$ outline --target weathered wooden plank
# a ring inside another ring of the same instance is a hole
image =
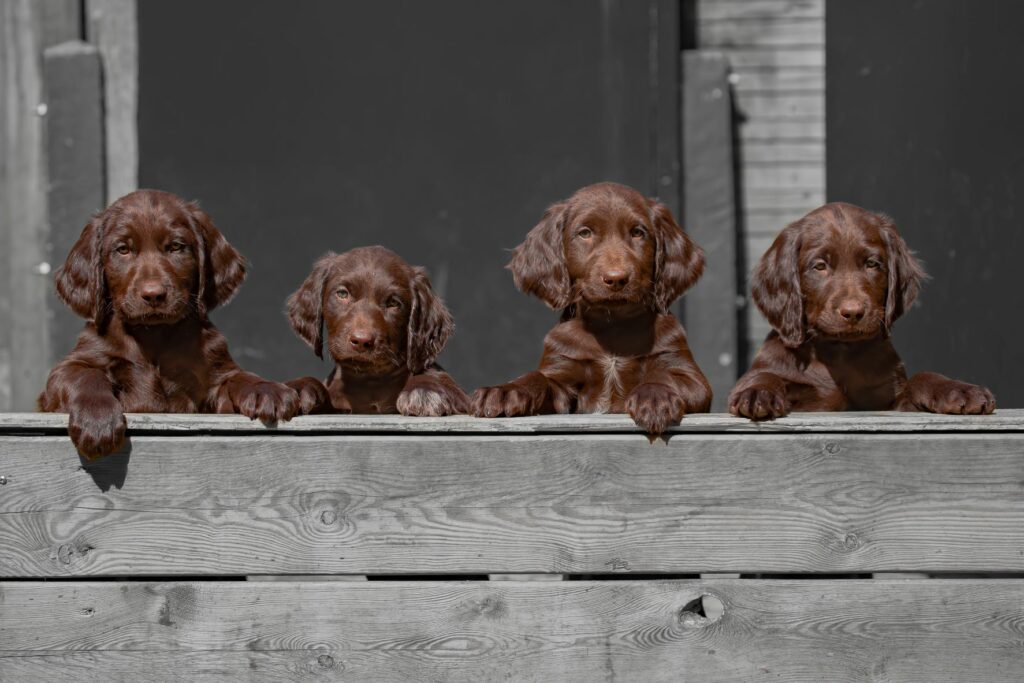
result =
[[[639,433],[634,422],[624,414],[579,414],[487,419],[467,416],[431,417],[409,417],[394,415],[330,415],[302,416],[271,426],[237,415],[197,414],[127,414],[129,434],[181,434],[186,437],[204,434],[297,434],[306,433],[333,434],[424,433],[508,434]],[[1024,409],[999,409],[993,415],[979,416],[939,415],[928,413],[895,412],[797,413],[768,422],[755,422],[725,414],[691,414],[668,433],[734,433],[867,432],[871,433],[928,432],[1024,431]],[[54,413],[0,413],[0,434],[66,434],[67,415]]]
[[[755,22],[785,18],[789,19],[808,18],[825,19],[825,0],[698,0],[698,16],[701,21],[742,21],[747,20]]]
[[[0,676],[12,680],[205,680],[220,679],[277,680],[311,677],[366,681],[617,681],[746,681],[759,679],[844,682],[869,680],[982,682],[1019,681],[1023,671],[1019,637],[1024,619],[1024,582],[1019,580],[879,581],[713,581],[527,583],[513,582],[332,583],[260,584],[213,582],[187,583],[3,583],[4,606],[0,610]],[[722,608],[716,619],[695,613],[697,602]]]
[[[821,67],[801,67],[781,68],[766,66],[750,66],[741,68],[734,67],[732,81],[737,91],[741,94],[757,92],[817,93],[824,92],[825,84],[825,69]]]
[[[785,48],[813,46],[823,48],[825,44],[825,24],[820,17],[786,18],[780,17],[767,17],[743,21],[732,19],[699,19],[698,26],[701,46],[712,49],[722,49],[732,47],[766,47]]]
[[[751,118],[788,121],[824,118],[825,98],[823,91],[818,93],[791,93],[739,92],[736,99],[737,107],[741,114]]]
[[[46,258],[47,223],[46,208],[46,164],[43,117],[46,112],[42,82],[42,51],[45,46],[43,16],[44,4],[26,0],[6,0],[0,4],[0,134],[2,140],[0,172],[0,231],[6,237],[1,276],[6,279],[5,293],[7,313],[3,325],[10,366],[10,405],[17,410],[31,409],[46,377],[50,359],[46,315],[50,280],[41,267]],[[57,4],[45,4],[49,8],[57,9]]]
[[[656,95],[654,120],[656,140],[653,162],[651,185],[652,194],[668,206],[674,216],[681,216],[682,168],[680,162],[682,132],[679,123],[681,119],[681,68],[678,50],[680,42],[680,3],[676,0],[650,0],[649,11],[651,44],[649,58],[649,78],[653,91]]]
[[[814,164],[823,167],[825,156],[825,146],[823,141],[752,140],[743,147],[743,162],[750,167],[763,165],[768,166],[792,164]]]
[[[771,167],[751,166],[744,169],[744,182],[752,189],[759,189],[778,188],[782,189],[799,188],[814,188],[824,192],[825,184],[825,168],[820,164],[806,163]]]
[[[108,203],[136,189],[138,185],[138,134],[137,130],[138,68],[137,0],[85,0],[87,20],[86,27],[88,40],[97,46],[102,56],[104,70],[106,153],[106,186]]]
[[[45,49],[44,54],[44,69],[47,110],[46,120],[48,184],[47,193],[49,224],[46,260],[54,271],[62,262],[79,236],[89,216],[104,206],[103,97],[102,75],[99,53],[95,47],[80,41],[70,41]],[[49,322],[51,358],[47,366],[71,350],[82,327],[82,320],[72,312],[55,296],[52,289],[47,299]]]
[[[783,48],[763,47],[721,48],[732,64],[739,68],[754,67],[773,67],[777,68],[794,67],[824,67],[824,48],[816,46],[790,47]]]
[[[825,134],[824,120],[784,120],[778,121],[768,120],[749,119],[741,123],[738,131],[741,142],[746,143],[753,140],[766,141],[788,140],[797,141],[823,141]]]
[[[760,209],[748,213],[745,228],[748,235],[757,235],[774,238],[780,231],[790,223],[806,214],[806,210],[802,211],[787,209]],[[757,254],[758,259],[761,254]]]
[[[82,11],[80,0],[36,0],[39,9],[41,36],[41,44],[45,47],[53,46],[68,41],[76,41],[81,39]]]
[[[735,306],[738,284],[736,269],[737,236],[733,144],[733,112],[728,79],[728,62],[721,54],[702,51],[683,52],[683,105],[684,225],[705,252],[707,263],[705,274],[685,299],[689,344],[713,390],[713,410],[724,410],[727,396],[738,376],[737,346],[738,314]]]
[[[129,452],[82,466],[66,437],[0,437],[0,462],[7,482],[0,496],[0,576],[454,573],[1024,571],[1024,433],[878,435],[829,433],[784,435],[681,435],[651,444],[643,435],[394,436],[132,437]]]
[[[803,187],[752,187],[744,185],[742,194],[744,201],[744,207],[754,210],[761,210],[765,209],[797,211],[801,216],[824,203],[825,199],[825,186]]]

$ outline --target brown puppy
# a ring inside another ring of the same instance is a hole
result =
[[[546,336],[540,368],[503,385],[479,389],[473,397],[473,412],[478,416],[513,416],[546,413],[628,412],[642,429],[656,435],[681,419],[685,412],[707,412],[711,402],[711,388],[691,355],[683,328],[668,307],[700,278],[704,265],[703,251],[682,232],[666,206],[620,184],[602,183],[582,188],[567,200],[553,205],[514,253],[510,266],[517,287],[562,311],[561,322]]]
[[[80,453],[89,458],[107,455],[122,446],[126,427],[124,412],[234,412],[265,420],[289,420],[299,409],[298,395],[292,389],[241,370],[230,357],[226,341],[207,318],[208,312],[231,298],[245,276],[245,262],[198,206],[163,191],[139,190],[119,199],[87,225],[56,276],[56,293],[73,311],[89,320],[73,351],[51,371],[45,390],[39,398],[40,410],[69,412],[69,433]]]
[[[962,414],[985,414],[993,412],[996,402],[988,389],[924,371],[908,380],[903,364],[888,338],[893,324],[913,303],[925,274],[888,217],[848,204],[831,202],[784,228],[753,273],[752,293],[755,303],[774,328],[747,372],[732,391],[728,404],[733,415],[766,420],[794,411],[899,410]]]
[[[433,294],[425,270],[411,266],[384,246],[358,248],[339,255],[330,253],[319,260],[301,287],[287,300],[288,317],[295,332],[322,358],[325,326],[327,331],[327,349],[336,364],[314,409],[318,412],[367,413],[438,416],[467,412],[468,398],[455,381],[434,363],[454,329],[452,317],[440,299]],[[308,376],[288,383],[303,394],[303,402],[322,391],[319,381]]]

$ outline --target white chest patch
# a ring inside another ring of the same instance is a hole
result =
[[[621,394],[623,390],[620,369],[620,365],[625,360],[614,356],[606,356],[597,361],[604,375],[604,379],[601,392],[593,411],[597,413],[605,413],[609,411],[614,397]]]

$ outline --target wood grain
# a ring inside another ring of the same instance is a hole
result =
[[[744,21],[761,22],[767,20],[810,18],[825,20],[825,0],[699,0],[698,18],[703,22],[722,21],[740,22]]]
[[[686,50],[683,54],[683,153],[684,179],[683,224],[694,239],[704,249],[707,267],[705,274],[689,293],[685,301],[686,323],[690,347],[712,388],[714,399],[712,410],[725,410],[727,396],[738,376],[738,352],[737,337],[739,318],[736,303],[739,282],[736,270],[737,233],[733,146],[733,114],[731,93],[728,83],[728,61],[720,54]]]
[[[624,414],[579,414],[487,419],[467,416],[431,417],[408,417],[396,415],[349,415],[303,416],[271,426],[237,415],[196,414],[127,414],[129,434],[165,433],[195,436],[208,433],[247,434],[335,433],[339,434],[390,433],[542,434],[547,433],[640,433],[634,422]],[[755,422],[723,413],[688,415],[668,433],[694,433],[907,432],[928,431],[951,432],[996,431],[1024,431],[1024,409],[998,409],[993,415],[967,416],[904,412],[876,412],[796,413],[768,422]],[[0,434],[65,434],[68,415],[56,413],[0,413]]]
[[[700,20],[700,29],[701,39],[719,48],[733,46],[758,47],[825,47],[825,24],[821,17],[812,17],[790,18],[773,16],[752,18],[745,21],[738,21],[732,18],[709,20]]]
[[[738,121],[738,150],[744,251],[750,254],[755,245],[750,244],[764,229],[757,216],[764,213],[784,213],[792,221],[825,201],[825,0],[698,0],[696,8],[698,44],[703,50],[720,50],[731,63]],[[749,354],[758,347],[768,327],[752,304],[744,310]],[[756,258],[743,264],[750,270],[756,262]],[[746,359],[739,359],[741,371]]]
[[[54,270],[62,263],[79,237],[88,218],[105,206],[104,184],[104,115],[102,65],[96,47],[75,39],[46,49],[43,58],[47,107],[46,121],[48,184],[47,198],[48,204],[49,236],[47,242],[47,260]],[[51,353],[50,366],[73,348],[84,321],[61,301],[52,288],[47,298]]]
[[[1024,433],[924,434],[681,434],[652,444],[640,434],[252,436],[132,436],[129,451],[83,467],[65,436],[0,437],[0,462],[8,483],[0,490],[0,576],[42,577],[180,575],[470,573],[1024,571]]]
[[[64,2],[45,4],[32,0],[4,0],[0,5],[0,176],[0,232],[5,235],[0,264],[0,277],[4,278],[5,315],[0,333],[9,352],[0,355],[9,359],[10,386],[9,403],[16,410],[31,409],[45,380],[50,361],[47,312],[48,308],[49,280],[39,268],[47,259],[48,222],[46,197],[47,183],[44,115],[46,111],[43,88],[42,55],[47,40],[68,40],[62,34],[69,26],[60,14],[72,4]]]
[[[137,0],[83,0],[86,11],[85,27],[89,41],[98,47],[104,63],[104,106],[105,119],[107,204],[138,188],[138,45]]]
[[[0,583],[4,602],[0,614],[0,678],[7,680],[275,680],[305,678],[369,681],[739,681],[762,680],[804,681],[1017,682],[1024,673],[1020,642],[1024,621],[1024,581],[985,581],[712,581],[525,583],[516,582],[328,583]],[[691,604],[706,595],[721,601],[723,612],[713,621],[693,613]]]

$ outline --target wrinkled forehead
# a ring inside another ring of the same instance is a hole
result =
[[[801,254],[829,249],[850,253],[866,250],[874,250],[885,254],[886,244],[882,231],[881,220],[877,215],[861,209],[830,204],[811,213],[804,220],[804,225],[801,235]]]
[[[400,259],[384,253],[371,254],[361,253],[348,253],[336,257],[328,273],[326,285],[329,289],[344,286],[362,296],[370,294],[382,295],[397,294],[408,296],[410,292],[411,268]]]
[[[586,224],[602,225],[607,224],[625,224],[632,225],[649,222],[649,209],[645,198],[638,193],[603,189],[586,189],[575,194],[570,200],[568,219],[569,225]]]

